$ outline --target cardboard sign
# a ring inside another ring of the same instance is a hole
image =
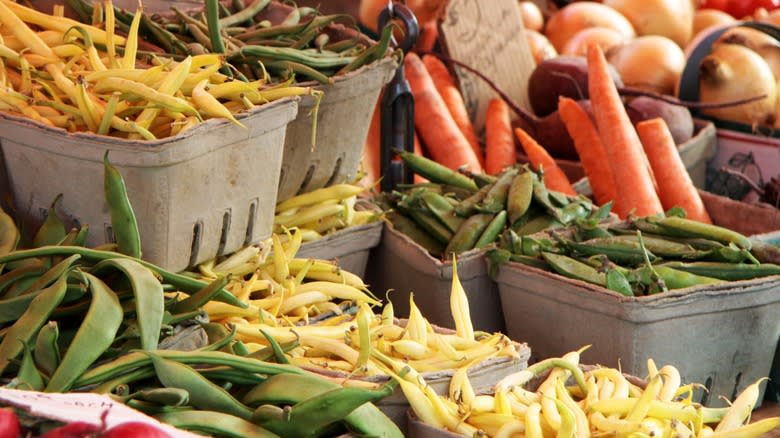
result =
[[[439,27],[444,49],[450,57],[477,69],[489,78],[521,107],[530,109],[527,90],[528,78],[536,66],[525,38],[521,15],[517,0],[450,0],[440,20]],[[498,95],[482,79],[455,66],[459,86],[474,126],[478,131],[482,131],[485,121],[485,115],[489,101]]]
[[[101,425],[101,416],[107,410],[106,421],[107,428],[128,422],[141,422],[150,424],[157,427],[167,433],[173,438],[197,438],[201,436],[189,432],[183,431],[162,423],[142,413],[114,401],[107,396],[93,393],[46,393],[0,388],[0,401],[27,411],[32,415],[58,421],[67,422],[80,421],[97,425]]]

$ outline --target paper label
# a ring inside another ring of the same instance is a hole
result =
[[[173,427],[162,423],[144,414],[115,401],[104,395],[89,393],[46,393],[0,388],[0,401],[25,410],[32,415],[64,422],[80,421],[97,425],[101,425],[101,418],[104,412],[108,411],[106,418],[107,429],[126,422],[141,422],[150,424],[159,428],[167,433],[173,438],[202,438],[201,436],[177,429]]]
[[[439,24],[442,41],[448,56],[479,70],[489,78],[522,108],[530,110],[527,89],[528,78],[535,66],[530,49],[524,36],[524,30],[517,0],[450,0],[444,12]],[[485,116],[489,101],[497,95],[490,86],[477,76],[455,67],[459,86],[475,129],[482,131],[485,121]]]

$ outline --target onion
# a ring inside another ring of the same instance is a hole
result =
[[[621,33],[627,39],[633,38],[636,34],[630,22],[618,12],[602,4],[593,2],[574,2],[555,12],[549,19],[545,28],[545,34],[558,52],[562,51],[567,41],[582,29],[593,27],[605,27],[613,29]]]
[[[602,51],[606,52],[613,47],[623,44],[628,39],[623,35],[614,29],[601,27],[585,28],[573,35],[565,45],[561,54],[573,56],[585,56],[587,51],[588,44],[595,44],[601,47]]]
[[[637,38],[621,46],[614,48],[607,53],[607,59],[617,70],[625,85],[636,88],[663,94],[674,95],[676,84],[685,66],[686,61],[682,49],[671,40],[665,37],[654,35],[649,35]]]
[[[775,9],[775,10],[768,12],[768,14],[760,19],[760,21],[766,22],[772,24],[776,26],[780,26],[780,9]]]
[[[538,32],[531,30],[524,30],[528,45],[536,65],[547,59],[555,58],[558,55],[556,49],[544,35]]]
[[[726,31],[714,44],[736,44],[744,46],[758,53],[767,63],[771,69],[776,79],[780,79],[780,43],[773,37],[759,30],[746,27],[735,27]]]
[[[732,44],[717,44],[711,53],[703,59],[699,67],[700,78],[699,82],[700,102],[720,102],[752,96],[766,95],[766,98],[742,105],[715,109],[701,109],[703,113],[719,119],[747,124],[756,129],[760,127],[773,127],[775,122],[775,114],[777,86],[771,69],[761,56],[744,46]]]
[[[728,13],[716,9],[704,8],[696,11],[693,18],[693,35],[698,35],[703,30],[715,26],[719,26],[735,22],[737,20]]]
[[[531,1],[520,1],[518,5],[520,10],[523,23],[525,29],[540,32],[544,25],[544,17],[539,7]]]
[[[613,8],[625,16],[632,25],[638,35],[658,35],[667,37],[683,48],[693,36],[693,6],[690,1],[684,0],[604,0],[603,4]]]

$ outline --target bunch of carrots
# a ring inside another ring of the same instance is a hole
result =
[[[559,101],[559,113],[573,139],[585,173],[589,180],[596,202],[601,205],[613,200],[613,211],[620,217],[653,215],[675,207],[684,208],[689,218],[707,223],[711,220],[681,158],[667,125],[662,119],[647,120],[634,127],[627,114],[614,83],[607,69],[607,63],[600,47],[594,45],[588,49],[589,93],[591,97],[593,118],[571,98],[561,97]],[[457,85],[445,64],[434,56],[409,53],[404,62],[405,72],[415,98],[415,150],[452,169],[465,169],[469,172],[495,174],[517,163],[516,139],[534,168],[543,170],[545,184],[549,189],[576,196],[571,182],[544,147],[524,130],[512,127],[509,106],[499,97],[490,101],[486,115],[484,150],[480,143]],[[379,178],[379,111],[377,107],[366,147],[366,170],[373,182]]]

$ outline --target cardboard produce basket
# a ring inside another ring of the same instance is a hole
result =
[[[381,240],[383,228],[383,221],[378,221],[364,225],[350,227],[340,230],[319,240],[304,243],[296,255],[299,258],[311,258],[337,261],[340,268],[346,271],[356,274],[362,278],[365,274],[369,258],[370,250],[378,245]]]
[[[103,193],[103,157],[107,150],[112,164],[118,168],[126,183],[128,195],[138,221],[142,244],[143,258],[170,270],[177,271],[269,237],[272,229],[286,127],[298,111],[298,99],[282,99],[238,115],[246,129],[225,120],[211,119],[178,136],[151,141],[135,141],[83,133],[69,133],[61,129],[47,127],[26,118],[0,113],[0,142],[10,191],[13,197],[16,211],[29,230],[36,230],[57,194],[63,193],[58,212],[72,224],[88,224],[90,229],[88,245],[92,246],[114,241],[110,219]]]
[[[652,296],[625,297],[595,285],[517,263],[499,266],[497,277],[509,337],[526,339],[533,350],[535,358],[559,356],[585,345],[594,345],[588,351],[589,361],[615,367],[619,364],[624,372],[639,376],[647,375],[646,360],[651,357],[659,366],[668,363],[677,366],[684,381],[702,383],[709,389],[709,394],[697,394],[698,401],[711,406],[724,404],[717,396],[724,395],[733,401],[734,395],[759,378],[768,377],[780,329],[780,276],[677,290]]]
[[[505,357],[488,359],[471,367],[467,374],[476,394],[482,394],[491,392],[495,384],[504,377],[524,369],[528,367],[531,351],[526,343],[513,342],[520,357],[514,359]],[[410,406],[399,386],[393,394],[375,403],[380,410],[399,426],[405,436],[409,436],[407,432],[407,412]],[[450,380],[456,370],[447,370],[438,372],[425,372],[420,374],[436,393],[441,395],[448,394]],[[309,370],[338,381],[340,383],[349,378],[381,385],[389,380],[389,376],[354,377],[341,372],[320,370],[313,368]],[[438,333],[453,334],[453,330],[437,326],[432,323],[433,330]],[[404,319],[399,320],[401,325],[406,324]]]
[[[427,251],[407,236],[394,228],[390,222],[386,222],[381,243],[371,252],[371,261],[367,273],[367,282],[376,294],[382,294],[388,290],[393,290],[389,297],[398,315],[407,316],[409,311],[409,295],[414,292],[414,301],[421,311],[432,324],[450,328],[454,327],[449,301],[452,282],[452,261],[443,262],[431,256]],[[501,316],[501,304],[497,286],[488,274],[488,264],[483,250],[474,250],[461,254],[458,258],[458,275],[467,295],[471,310],[471,316],[475,329],[489,332],[504,331],[504,322]]]

